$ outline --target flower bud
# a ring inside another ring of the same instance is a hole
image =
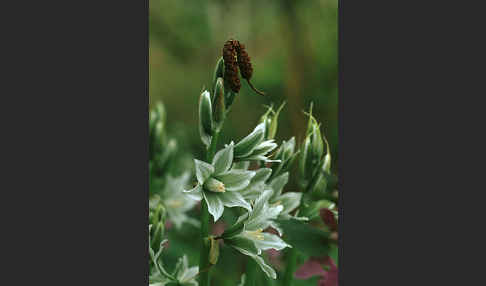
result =
[[[320,130],[320,125],[318,125],[316,121],[311,128],[313,129],[311,137],[312,152],[313,160],[314,164],[318,164],[322,158],[324,145],[322,137]]]
[[[157,223],[154,227],[154,224],[151,229],[151,246],[154,251],[157,252],[163,239],[164,233],[164,222],[160,221],[162,222]]]
[[[330,175],[331,169],[330,171],[331,165],[331,153],[330,149],[329,144],[325,136],[324,135],[324,139],[326,146],[326,148],[327,152],[324,158],[324,160],[323,171],[329,173]]]
[[[224,184],[220,181],[216,179],[211,177],[204,183],[204,188],[209,191],[216,192],[225,192],[225,188]]]
[[[224,83],[223,78],[219,77],[216,81],[216,83],[214,87],[213,114],[213,119],[214,127],[215,131],[219,131],[222,126],[225,117],[226,109],[224,95]]]
[[[209,91],[205,91],[201,93],[199,101],[199,128],[201,139],[206,146],[209,146],[210,144],[212,133],[212,108],[210,96]]]
[[[163,131],[165,127],[166,118],[166,114],[165,109],[162,103],[161,104],[160,102],[155,105],[154,109],[150,112],[150,121],[149,119],[150,132],[154,135],[152,136],[160,137],[163,135]]]
[[[280,113],[284,106],[285,106],[286,102],[283,102],[277,110],[278,111],[274,112],[272,116],[270,116],[270,121],[268,129],[267,138],[266,137],[267,140],[272,139],[275,137],[277,131],[278,123],[278,118]]]
[[[301,186],[302,188],[306,188],[306,187],[309,182],[311,178],[311,172],[308,168],[308,161],[310,161],[311,153],[311,140],[309,136],[306,136],[303,143],[302,142],[300,153],[301,153],[300,157],[299,166],[299,176],[301,179]]]
[[[268,132],[269,128],[270,130],[270,125],[271,119],[270,117],[273,112],[273,104],[269,106],[267,106],[267,110],[261,117],[258,123],[260,124],[264,122],[265,130],[264,138],[267,138]]]
[[[280,147],[277,151],[274,157],[275,160],[280,160],[282,163],[276,163],[272,165],[272,178],[279,176],[281,174],[290,170],[292,166],[295,159],[299,153],[299,151],[295,152],[295,138],[293,137],[288,141],[283,141]]]
[[[274,139],[277,131],[278,123],[278,119],[280,111],[282,110],[286,103],[284,101],[276,111],[273,110],[273,105],[269,106],[266,112],[262,116],[260,119],[259,123],[265,123],[265,137],[263,137],[267,140]]]
[[[217,63],[214,70],[212,84],[213,89],[212,93],[214,98],[215,94],[216,90],[215,91],[216,82],[218,79],[219,78],[223,78],[224,74],[224,62],[223,57],[220,57],[220,58]]]

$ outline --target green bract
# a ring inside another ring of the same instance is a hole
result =
[[[230,168],[233,162],[234,146],[233,142],[216,154],[211,164],[195,159],[196,176],[198,183],[192,190],[183,191],[188,194],[194,199],[201,200],[203,197],[208,206],[208,211],[213,217],[215,222],[223,215],[224,207],[242,207],[251,211],[251,206],[243,197],[239,192],[248,186],[251,179],[255,176],[255,172],[236,168]]]
[[[277,146],[273,139],[271,140],[264,140],[265,136],[266,128],[264,122],[257,125],[255,129],[247,136],[240,141],[235,145],[234,150],[235,161],[252,161],[275,162],[281,162],[278,160],[272,160],[268,159],[268,154],[276,148]]]
[[[243,254],[251,257],[269,277],[276,279],[276,274],[275,270],[265,263],[262,257],[260,256],[263,250],[273,249],[280,250],[291,246],[284,242],[279,236],[269,233],[263,232],[263,230],[273,225],[273,220],[277,218],[283,209],[282,205],[273,206],[268,203],[269,198],[273,192],[272,190],[266,190],[255,201],[253,210],[239,217],[236,223],[224,232],[222,236],[226,244],[234,248]]]

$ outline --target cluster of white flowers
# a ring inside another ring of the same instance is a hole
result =
[[[283,107],[283,103],[275,112],[271,105],[251,133],[236,143],[232,141],[216,152],[218,137],[232,102],[236,94],[231,91],[225,91],[222,76],[223,63],[221,59],[215,69],[213,96],[207,91],[202,92],[199,99],[199,130],[201,139],[207,150],[207,160],[194,160],[196,182],[192,188],[188,187],[191,177],[189,171],[175,177],[165,170],[170,164],[170,158],[174,157],[176,144],[172,141],[167,139],[164,133],[165,114],[163,108],[157,107],[150,118],[151,141],[149,223],[150,286],[161,286],[172,283],[187,286],[199,285],[195,277],[207,276],[199,281],[208,281],[207,266],[216,264],[219,256],[219,244],[215,242],[221,239],[228,246],[253,259],[267,276],[276,279],[276,271],[267,264],[262,256],[263,251],[271,249],[278,251],[293,247],[282,239],[285,224],[292,220],[300,223],[316,216],[320,208],[328,202],[323,199],[330,175],[330,165],[331,161],[328,143],[324,141],[328,151],[324,153],[324,143],[320,130],[320,126],[312,115],[312,106],[309,115],[309,122],[304,141],[298,151],[295,138],[282,142],[279,147],[274,138],[277,130],[279,114]],[[173,273],[168,273],[163,266],[161,256],[165,241],[164,234],[166,217],[178,230],[185,223],[201,228],[202,240],[200,266],[189,267],[187,257],[181,257]],[[226,208],[238,207],[245,212],[218,237],[208,235],[208,219],[210,213],[215,223],[221,219]],[[299,154],[299,166],[300,192],[283,191],[289,180],[289,172]],[[186,213],[196,205],[199,200],[202,204],[200,222],[192,218]],[[240,285],[245,285],[245,276],[243,276]],[[271,233],[270,228],[277,231]],[[205,286],[208,282],[200,282]],[[287,235],[293,232],[287,230]]]

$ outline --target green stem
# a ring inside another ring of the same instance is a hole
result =
[[[217,142],[219,137],[219,133],[217,130],[213,135],[210,146],[209,147],[207,155],[207,161],[210,165],[212,161],[215,154],[216,149],[217,145]]]
[[[255,286],[257,285],[256,280],[257,270],[257,266],[253,259],[249,257],[247,257],[246,272],[246,279],[245,286]]]
[[[286,286],[291,286],[294,279],[293,275],[296,269],[297,263],[297,253],[298,255],[296,248],[290,248],[287,253],[286,264],[286,269],[284,277],[284,281],[283,285]],[[305,194],[309,192],[310,186],[307,186],[307,187],[304,193],[301,197],[299,209],[299,214],[302,208],[303,200]]]
[[[209,214],[207,204],[204,198],[201,202],[201,215],[200,219],[201,223],[200,242],[201,242],[200,249],[200,254],[199,269],[201,270],[205,269],[209,267],[209,246],[206,242],[206,238],[208,237],[209,233]],[[209,270],[199,273],[199,286],[209,286]]]
[[[200,235],[200,256],[199,267],[200,271],[207,269],[208,271],[200,272],[199,277],[199,286],[210,286],[210,277],[209,248],[209,244],[205,241],[209,235],[209,220],[210,218],[206,201],[203,199],[201,202],[201,215],[200,220],[201,224]],[[216,148],[219,135],[219,132],[215,132],[212,138],[210,146],[207,153],[207,162],[211,163],[215,153]]]
[[[290,248],[287,254],[287,263],[286,270],[285,272],[283,285],[286,286],[291,286],[292,284],[293,279],[294,281],[293,275],[296,269],[297,263],[297,250],[294,248]]]

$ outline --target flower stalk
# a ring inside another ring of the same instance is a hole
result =
[[[206,271],[200,272],[199,277],[199,286],[210,286],[210,271],[209,267],[213,266],[209,263],[209,256],[210,246],[207,242],[207,238],[209,235],[209,221],[210,217],[209,215],[208,206],[205,200],[201,200],[201,214],[200,221],[201,225],[200,234],[200,239],[201,243],[200,248],[200,254],[199,269],[209,269]],[[217,130],[213,135],[207,154],[207,161],[210,162],[213,160],[219,136],[219,132]]]

